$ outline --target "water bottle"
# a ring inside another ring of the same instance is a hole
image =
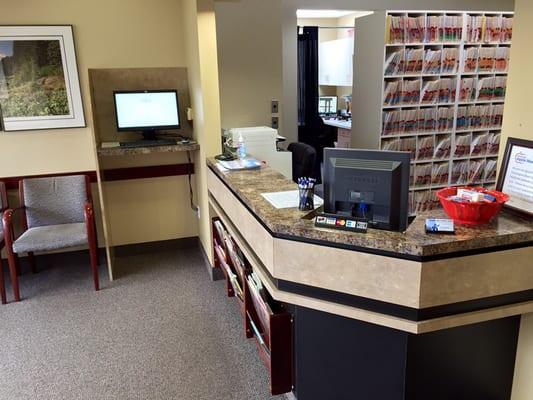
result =
[[[238,158],[242,160],[243,159],[246,157],[246,149],[243,137],[242,138],[242,134],[239,134],[237,148],[237,152]]]

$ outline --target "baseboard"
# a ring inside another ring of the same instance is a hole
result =
[[[293,392],[289,392],[284,395],[286,399],[287,400],[297,400],[297,399]]]
[[[146,253],[156,251],[161,251],[181,249],[199,247],[199,237],[187,237],[185,238],[174,239],[159,241],[147,242],[143,243],[122,245],[113,247],[115,257],[145,254]]]
[[[77,253],[84,254],[89,251],[88,247],[84,246],[77,246],[79,247],[74,247],[56,250],[45,252],[35,252],[35,256],[38,257],[58,255],[65,254],[70,254]],[[101,261],[106,263],[106,252],[105,247],[98,247],[98,250]],[[2,249],[1,259],[7,262],[7,257],[5,254],[5,249]],[[19,259],[24,259],[28,257],[26,253],[19,254]]]
[[[200,251],[204,260],[204,263],[209,276],[212,281],[216,281],[224,279],[224,276],[220,268],[214,268],[210,261],[208,256],[207,255],[203,246],[199,244]]]

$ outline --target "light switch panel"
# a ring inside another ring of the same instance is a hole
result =
[[[279,102],[276,100],[272,100],[271,103],[271,113],[273,114],[277,114],[279,111]]]

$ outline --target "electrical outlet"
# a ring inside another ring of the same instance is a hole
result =
[[[278,129],[279,123],[279,118],[277,117],[272,117],[272,121],[271,125],[273,129]]]
[[[277,114],[279,111],[279,102],[276,100],[272,100],[271,103],[271,113],[273,114]]]

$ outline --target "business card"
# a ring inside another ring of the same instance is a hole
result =
[[[452,219],[442,219],[428,218],[425,222],[425,228],[427,233],[455,233],[454,222]]]

